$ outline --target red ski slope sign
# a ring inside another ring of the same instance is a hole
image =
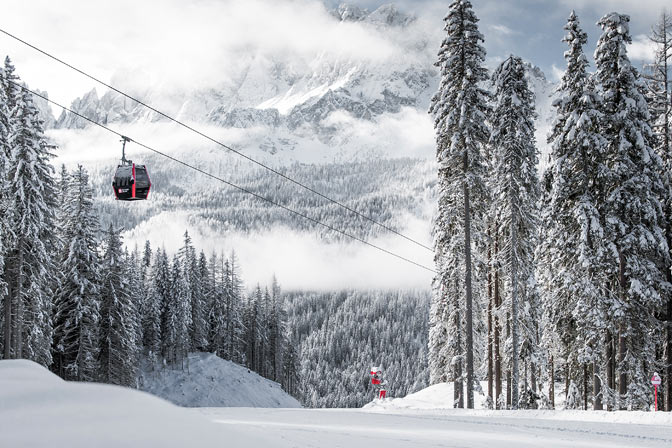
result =
[[[662,381],[661,380],[660,376],[656,373],[651,377],[651,381],[652,385],[656,386],[660,385]]]

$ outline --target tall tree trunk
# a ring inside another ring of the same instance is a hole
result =
[[[14,337],[15,343],[14,352],[14,356],[17,360],[23,358],[23,331],[24,327],[23,308],[23,293],[24,275],[23,262],[24,258],[23,249],[23,239],[20,237],[18,244],[18,256],[16,282],[16,289],[15,302],[16,306],[15,323],[14,327],[15,331]]]
[[[583,364],[583,410],[587,410],[588,408],[588,369],[587,364]]]
[[[487,380],[488,380],[488,397],[493,398],[493,312],[492,314],[493,306],[492,281],[492,257],[490,228],[488,228],[489,245],[488,252],[488,305],[487,316],[488,338]]]
[[[668,298],[667,311],[667,349],[666,347],[667,355],[666,382],[666,404],[665,409],[668,413],[672,411],[672,298]]]
[[[519,377],[518,354],[518,260],[515,252],[518,246],[517,235],[516,220],[512,217],[510,230],[511,234],[510,260],[511,268],[511,326],[512,348],[511,359],[512,374],[511,383],[512,395],[512,405],[513,409],[517,409],[518,405],[518,389]],[[510,205],[513,210],[517,204],[515,204],[512,196]]]
[[[549,376],[549,397],[551,409],[555,409],[555,400],[554,379],[555,374],[554,369],[554,358],[552,354],[550,357],[550,361],[549,365],[550,369]]]
[[[12,306],[13,298],[11,281],[8,282],[7,289],[8,293],[5,298],[4,307],[4,359],[11,359],[12,337]],[[9,267],[10,263],[7,264],[9,265],[5,267],[5,272],[9,274],[10,270]]]
[[[612,391],[615,389],[614,366],[613,336],[609,330],[607,330],[605,343],[606,347],[606,353],[607,361],[606,365],[607,383],[608,388]],[[606,398],[607,408],[608,412],[613,410],[613,405],[610,399]]]
[[[622,335],[619,335],[619,402],[619,406],[622,411],[626,409],[627,381],[627,375],[625,369],[626,340],[626,337]]]
[[[602,389],[599,375],[600,373],[599,365],[600,367],[599,361],[594,361],[593,364],[593,410],[603,410],[603,407],[601,389]]]
[[[624,328],[619,328],[619,357],[618,361],[619,365],[619,393],[620,409],[625,409],[625,397],[627,393],[627,377],[625,367],[626,345],[626,339],[624,335]],[[619,292],[621,297],[622,303],[626,303],[626,289],[627,287],[625,271],[625,256],[619,249]]]
[[[462,363],[463,355],[461,335],[461,318],[459,308],[456,311],[456,319],[455,323],[457,332],[457,348],[456,352],[458,356],[458,360],[455,367],[454,390],[454,398],[458,408],[464,408],[464,393]]]
[[[494,299],[495,303],[494,328],[494,345],[495,389],[495,408],[500,409],[499,397],[502,395],[502,370],[501,361],[500,338],[501,326],[499,316],[498,318],[501,302],[499,283],[499,267],[496,261],[496,268],[494,278]],[[495,250],[494,259],[498,260],[498,238],[497,225],[495,224]]]
[[[466,378],[467,408],[474,409],[474,396],[473,391],[474,379],[473,356],[473,335],[472,312],[472,284],[471,279],[472,275],[471,258],[471,227],[469,187],[466,181],[464,184],[464,201],[465,223],[465,266],[466,306],[466,313],[465,317],[466,323]],[[468,168],[468,159],[466,149],[464,155],[464,171],[467,172]]]

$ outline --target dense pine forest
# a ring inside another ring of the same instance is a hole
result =
[[[393,397],[402,397],[428,386],[427,351],[427,316],[429,304],[429,293],[425,291],[342,291],[330,293],[291,292],[287,294],[289,320],[292,324],[292,339],[298,343],[298,364],[301,388],[300,396],[304,405],[311,407],[360,407],[369,402],[375,397],[377,390],[371,385],[369,373],[372,366],[382,367],[385,387]]]
[[[474,408],[473,392],[479,379],[488,381],[488,405],[493,408],[554,407],[555,383],[563,382],[567,408],[646,410],[653,404],[652,374],[662,373],[665,410],[672,411],[672,294],[670,249],[672,241],[671,125],[672,93],[669,66],[672,55],[672,19],[664,13],[653,29],[650,40],[656,48],[656,60],[641,72],[629,62],[626,45],[632,42],[627,15],[608,13],[597,24],[602,30],[595,53],[595,71],[591,73],[584,49],[588,39],[573,11],[564,27],[567,65],[555,100],[556,120],[548,141],[553,146],[546,170],[540,179],[534,133],[534,98],[527,81],[523,60],[510,55],[490,75],[485,68],[485,50],[476,15],[469,0],[454,0],[445,19],[445,36],[437,63],[443,78],[429,110],[435,121],[439,175],[439,213],[435,225],[436,275],[430,315],[429,367],[431,383],[455,381],[454,406]]]

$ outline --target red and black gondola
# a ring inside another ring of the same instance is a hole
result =
[[[121,164],[117,167],[112,184],[116,199],[125,201],[146,200],[148,196],[151,186],[151,182],[146,165],[138,165],[125,158],[125,143],[132,140],[126,137],[122,137],[123,146],[122,147],[122,157]]]

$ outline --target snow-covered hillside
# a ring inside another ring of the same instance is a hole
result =
[[[298,401],[283,391],[278,383],[268,380],[249,370],[230,361],[224,360],[211,353],[191,353],[184,363],[184,370],[170,367],[158,367],[154,368],[147,362],[143,362],[139,380],[141,389],[178,405],[188,407],[254,407],[277,408],[296,408],[301,407]]]
[[[149,447],[180,448],[191,446],[206,447],[221,447],[224,440],[231,446],[270,446],[273,436],[250,433],[247,429],[219,428],[200,416],[148,394],[121,387],[90,383],[72,383],[64,381],[37,364],[26,360],[1,360],[0,365],[0,431],[3,447],[27,448],[54,447],[87,448]]]

